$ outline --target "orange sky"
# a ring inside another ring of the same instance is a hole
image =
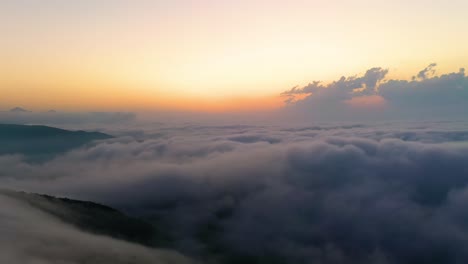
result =
[[[2,33],[0,69],[0,108],[6,109],[16,106],[40,110],[54,109],[73,110],[173,110],[216,111],[271,109],[282,105],[279,93],[296,85],[304,85],[314,80],[331,81],[343,75],[355,75],[375,66],[390,68],[390,77],[410,77],[431,62],[437,62],[439,71],[455,71],[468,63],[468,34],[459,34],[466,31],[468,2],[460,0],[444,1],[375,1],[367,0],[345,1],[276,1],[178,0],[170,1],[122,0],[82,1],[23,0],[0,2],[0,29]]]

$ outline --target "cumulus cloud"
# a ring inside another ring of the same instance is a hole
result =
[[[287,102],[295,102],[292,98],[296,95],[309,94],[322,98],[321,100],[342,100],[351,99],[353,92],[361,96],[371,94],[375,94],[379,83],[384,79],[388,72],[388,69],[379,68],[375,67],[375,68],[368,69],[364,75],[359,77],[355,76],[347,77],[343,76],[338,80],[326,85],[319,81],[315,81],[302,88],[295,87],[280,94],[285,97]]]
[[[174,247],[184,253],[217,262],[300,263],[465,263],[468,259],[465,249],[468,245],[468,229],[465,206],[467,197],[468,128],[465,123],[421,123],[414,124],[396,123],[378,125],[360,124],[335,124],[297,127],[273,126],[187,126],[154,128],[143,135],[116,138],[77,150],[40,165],[27,163],[19,156],[0,156],[0,183],[11,188],[49,193],[101,202],[154,221],[174,239]]]
[[[335,120],[339,121],[350,120],[413,119],[443,119],[464,118],[468,117],[468,79],[463,68],[456,72],[435,76],[436,63],[433,63],[419,72],[412,80],[385,79],[388,70],[380,68],[373,68],[369,70],[362,76],[342,77],[338,80],[326,85],[316,81],[302,88],[296,87],[282,93],[287,105],[285,111],[297,118],[319,121],[328,120]]]
[[[400,80],[390,80],[386,83],[381,85],[380,90],[381,95],[386,99],[391,107],[389,111],[395,115],[406,113],[406,116],[412,118],[419,117],[426,118],[429,116],[433,116],[446,119],[453,117],[458,118],[466,118],[468,114],[468,109],[466,106],[468,102],[468,78],[465,74],[465,70],[463,68],[456,72],[432,77],[417,81],[417,80],[410,81]]]

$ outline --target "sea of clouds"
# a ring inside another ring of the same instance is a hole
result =
[[[180,122],[138,124],[126,129],[109,127],[107,131],[117,137],[94,143],[41,163],[31,163],[19,155],[0,156],[0,185],[5,188],[90,200],[112,206],[131,215],[153,220],[174,239],[174,249],[195,259],[223,263],[237,258],[266,263],[273,261],[292,263],[465,263],[468,259],[468,178],[468,122],[446,122],[326,123],[310,125],[220,125]],[[69,247],[89,249],[88,240],[101,239],[81,235]],[[12,225],[10,215],[0,215],[1,227],[10,230],[21,229],[19,224]],[[43,219],[43,215],[35,214],[27,219]],[[121,244],[130,250],[147,250]],[[46,232],[60,237],[65,232]],[[2,198],[0,202],[9,206],[10,202]],[[12,208],[9,214],[21,214]],[[43,220],[25,224],[37,225]]]

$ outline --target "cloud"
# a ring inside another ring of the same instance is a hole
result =
[[[323,85],[320,81],[315,81],[302,88],[295,87],[290,90],[283,92],[281,95],[286,97],[287,101],[291,101],[291,97],[302,94],[312,94],[325,100],[341,100],[350,99],[353,91],[360,95],[371,95],[375,93],[378,85],[385,77],[389,70],[375,67],[377,68],[372,68],[366,71],[364,75],[359,77],[355,76],[347,77],[343,76],[337,81],[335,81],[327,85]]]
[[[468,227],[466,223],[468,183],[466,164],[468,160],[468,129],[464,123],[434,123],[423,122],[415,124],[395,123],[378,125],[362,124],[343,124],[297,127],[257,126],[183,126],[154,128],[144,136],[114,138],[89,147],[73,151],[40,165],[27,163],[19,156],[0,156],[0,183],[11,188],[42,192],[95,201],[114,206],[134,215],[156,220],[157,225],[167,231],[174,240],[174,248],[186,254],[221,263],[238,260],[266,263],[281,261],[288,263],[465,263],[468,259],[465,249],[468,245]]]
[[[417,79],[415,78],[423,79],[423,80],[435,74],[435,70],[434,68],[438,65],[435,63],[431,63],[424,69],[420,71],[417,75],[413,77],[413,80]]]
[[[419,119],[448,119],[461,118],[466,119],[468,115],[467,103],[468,105],[468,79],[463,68],[456,72],[435,76],[435,62],[419,72],[412,80],[385,79],[388,71],[381,68],[373,68],[369,70],[362,76],[342,77],[338,80],[326,85],[316,81],[301,88],[295,87],[282,93],[288,106],[283,110],[289,114],[289,119],[297,118],[317,121],[372,120]]]
[[[423,79],[419,81],[390,80],[386,83],[381,85],[380,89],[380,93],[388,102],[391,107],[390,111],[394,114],[405,113],[410,117],[420,116],[423,117],[433,116],[445,118],[455,117],[458,118],[466,118],[468,113],[466,106],[468,102],[468,77],[466,77],[464,69],[460,69],[459,72],[450,73]]]

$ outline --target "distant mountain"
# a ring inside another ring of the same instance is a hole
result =
[[[33,160],[45,160],[56,155],[81,146],[95,140],[100,140],[112,138],[112,136],[102,133],[96,132],[72,131],[56,128],[46,126],[28,125],[0,124],[0,155],[5,154],[22,154]]]
[[[20,107],[17,107],[10,109],[9,112],[19,113],[32,112],[30,111]]]

